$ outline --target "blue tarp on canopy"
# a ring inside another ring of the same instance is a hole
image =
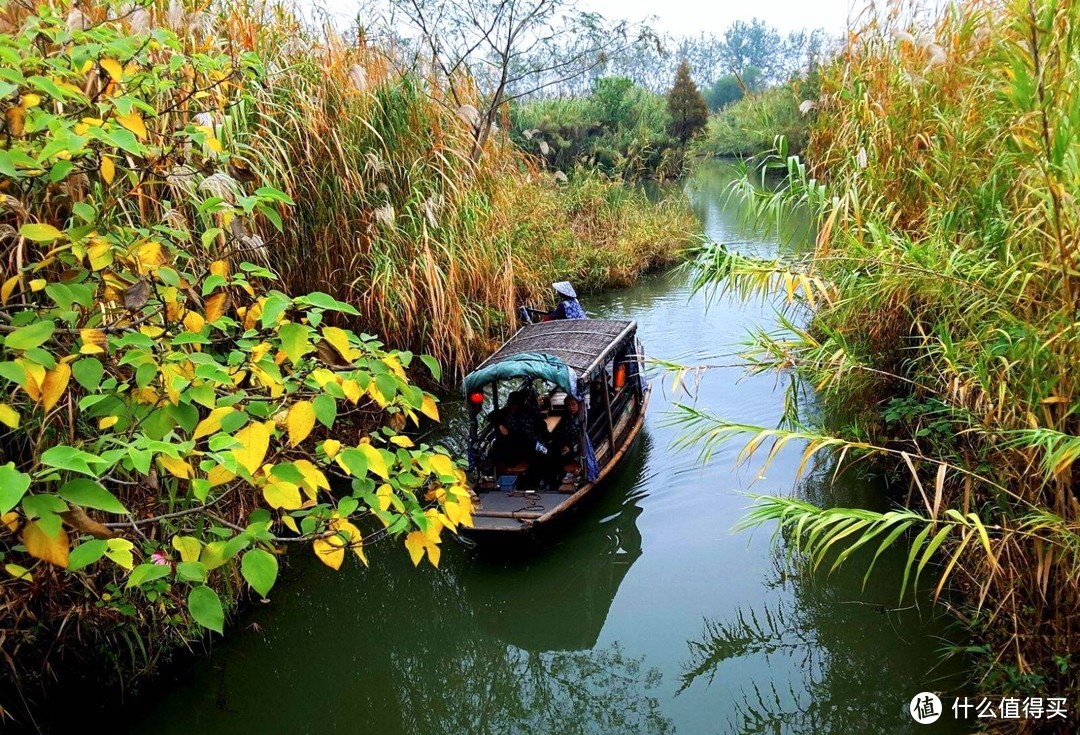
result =
[[[580,398],[576,384],[577,378],[571,369],[560,359],[552,355],[541,353],[519,353],[469,374],[464,380],[463,389],[466,395],[495,381],[517,378],[539,378],[554,384],[576,398]]]

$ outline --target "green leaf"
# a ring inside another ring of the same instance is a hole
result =
[[[310,340],[310,329],[304,325],[295,323],[282,324],[279,330],[282,349],[292,364],[296,366],[304,355],[314,350]]]
[[[294,201],[287,194],[269,186],[262,186],[255,190],[255,195],[267,199],[272,199],[290,205],[294,205]]]
[[[32,223],[23,225],[19,231],[21,235],[27,239],[37,242],[49,242],[58,239],[64,234],[54,226],[44,223]]]
[[[241,568],[242,574],[252,588],[262,596],[265,597],[274,584],[278,573],[278,561],[274,555],[262,549],[254,548],[245,553],[242,559]]]
[[[71,364],[72,375],[78,384],[88,391],[95,391],[98,387],[104,372],[103,364],[96,358],[82,358]]]
[[[7,513],[18,504],[29,487],[31,479],[29,475],[17,470],[13,462],[9,462],[5,465],[0,466],[0,514]]]
[[[217,633],[223,633],[224,616],[223,609],[218,595],[209,587],[202,585],[192,589],[188,596],[187,602],[189,611],[196,623]]]
[[[112,493],[95,481],[83,478],[68,481],[59,491],[59,495],[69,502],[85,507],[97,509],[116,514],[127,514],[128,510],[122,505]]]
[[[84,542],[70,551],[68,570],[70,572],[79,570],[99,560],[109,548],[106,540],[95,539]]]
[[[169,576],[172,570],[170,565],[162,565],[151,563],[143,563],[134,568],[128,578],[126,588],[134,587]]]
[[[420,360],[429,370],[436,381],[441,380],[441,367],[438,362],[434,357],[427,355],[420,355]]]
[[[364,477],[368,468],[368,462],[363,452],[356,448],[347,448],[342,450],[336,458],[349,472],[354,477]]]
[[[337,405],[334,398],[325,394],[321,394],[312,400],[312,404],[317,420],[328,428],[332,428],[336,417]]]
[[[179,580],[190,582],[196,582],[205,583],[208,575],[208,571],[204,563],[197,561],[177,562],[176,569],[176,573]]]
[[[11,360],[6,362],[0,362],[0,376],[16,384],[21,386],[25,384],[27,379],[25,369],[19,364]]]
[[[317,291],[294,299],[294,302],[298,304],[307,304],[321,309],[338,311],[358,317],[359,313],[355,308],[348,304],[338,301],[326,293]]]
[[[53,334],[56,324],[52,321],[38,321],[16,330],[6,336],[4,343],[8,349],[19,350],[26,350],[37,347],[46,341]]]
[[[54,468],[67,470],[96,477],[98,472],[90,468],[89,464],[108,464],[98,456],[66,445],[59,445],[46,450],[41,456],[41,463]]]

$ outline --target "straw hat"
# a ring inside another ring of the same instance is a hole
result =
[[[569,298],[576,298],[576,292],[570,283],[566,281],[552,283],[552,287],[556,293]]]

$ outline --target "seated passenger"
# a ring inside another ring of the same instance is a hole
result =
[[[564,477],[568,466],[575,465],[580,457],[582,432],[581,423],[582,412],[580,402],[571,396],[566,396],[564,404],[566,414],[555,427],[550,436],[547,469],[545,477],[550,487],[555,488],[574,477]]]
[[[587,319],[587,316],[577,299],[575,290],[568,281],[552,283],[552,287],[562,298],[559,304],[547,314],[544,321],[562,319]]]
[[[497,465],[512,466],[531,461],[535,455],[539,434],[537,424],[538,409],[535,413],[528,405],[528,397],[526,391],[520,390],[510,394],[504,407],[492,413],[489,418],[495,429],[495,440],[493,450],[493,457]]]

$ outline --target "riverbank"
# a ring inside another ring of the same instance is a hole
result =
[[[761,440],[796,437],[820,452],[842,452],[847,459],[870,457],[907,485],[907,511],[890,514],[826,511],[781,500],[764,500],[753,518],[808,531],[803,550],[817,563],[842,539],[872,548],[902,538],[910,539],[909,578],[914,580],[932,558],[942,561],[936,589],[960,592],[965,601],[952,608],[976,636],[977,689],[991,695],[1065,697],[1067,719],[1021,719],[1019,731],[1072,732],[1080,699],[1080,639],[1074,617],[1080,595],[1080,508],[1076,470],[1079,343],[1076,334],[1077,280],[1075,243],[1080,224],[1072,203],[1078,192],[1080,140],[1072,132],[1080,101],[1074,54],[1080,17],[1075,6],[1039,2],[992,5],[964,3],[912,24],[895,16],[871,17],[839,58],[821,70],[821,91],[807,152],[810,168],[788,161],[789,187],[778,197],[759,197],[754,209],[768,218],[782,199],[808,202],[823,224],[814,252],[806,257],[754,262],[715,252],[706,266],[713,276],[745,292],[780,290],[792,308],[813,311],[812,329],[779,336],[760,335],[752,349],[761,366],[790,370],[851,418],[842,424],[797,431],[727,426],[721,434],[752,432]],[[712,419],[698,422],[701,429],[721,425]]]

